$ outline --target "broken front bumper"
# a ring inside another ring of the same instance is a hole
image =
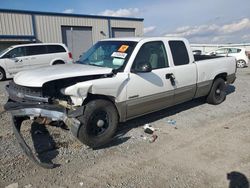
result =
[[[77,110],[73,110],[69,111],[62,107],[56,105],[46,104],[33,103],[21,102],[17,102],[9,100],[5,105],[4,107],[6,111],[10,112],[12,116],[12,121],[13,131],[21,147],[29,158],[37,164],[45,168],[54,168],[55,166],[54,164],[41,162],[33,153],[31,149],[25,141],[21,133],[21,129],[22,123],[23,121],[28,119],[43,118],[47,118],[53,121],[63,121],[70,129],[74,136],[78,137],[78,130],[80,126],[80,122],[76,117],[80,116],[83,112],[83,108],[78,108]]]

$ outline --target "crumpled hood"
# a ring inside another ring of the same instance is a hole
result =
[[[83,76],[94,75],[99,75],[112,73],[112,69],[110,68],[106,68],[94,66],[78,64],[64,64],[62,65],[57,65],[40,68],[36,69],[32,69],[25,71],[19,72],[14,78],[14,82],[19,85],[30,87],[42,87],[43,84],[49,81],[51,81],[66,78]]]

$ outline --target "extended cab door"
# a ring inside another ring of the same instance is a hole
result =
[[[174,103],[176,104],[184,102],[190,100],[194,97],[196,91],[197,69],[195,62],[194,64],[194,59],[193,55],[191,51],[188,43],[186,40],[169,40],[169,47],[172,55],[172,59],[174,67],[174,76],[175,88]]]
[[[150,42],[147,42],[142,45],[136,56],[132,66],[127,87],[127,119],[165,108],[173,104],[174,91],[174,87],[171,82],[167,75],[173,74],[173,68],[169,67],[169,63],[164,43],[161,41],[154,41]],[[152,66],[152,71],[144,72],[138,71],[141,66]]]

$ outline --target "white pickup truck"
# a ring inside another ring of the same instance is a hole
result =
[[[43,163],[37,160],[24,140],[20,132],[20,128],[23,120],[31,118],[35,121],[44,122],[56,121],[63,122],[69,127],[73,134],[83,143],[91,147],[96,147],[108,143],[115,134],[118,123],[199,97],[206,96],[208,103],[215,104],[219,104],[225,100],[226,96],[226,88],[227,84],[232,84],[236,78],[236,61],[234,57],[214,57],[202,55],[194,56],[187,40],[182,38],[151,37],[153,38],[120,38],[103,40],[98,42],[74,64],[60,65],[21,72],[17,74],[7,87],[9,95],[9,99],[5,106],[6,110],[12,112],[14,132],[20,144],[28,156],[40,165],[49,169],[54,165]]]

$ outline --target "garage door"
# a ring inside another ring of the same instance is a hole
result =
[[[75,61],[78,60],[80,55],[81,55],[89,49],[92,45],[93,44],[92,39],[92,28],[90,27],[76,27],[62,26],[62,33],[63,43],[66,44],[66,45],[71,52],[72,52],[73,58]]]
[[[134,37],[135,35],[135,29],[133,28],[112,28],[112,37],[117,37],[115,38],[120,37]]]

